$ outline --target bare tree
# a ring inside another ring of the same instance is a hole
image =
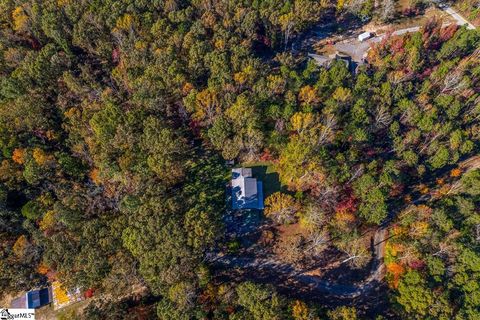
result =
[[[323,229],[318,232],[312,232],[307,239],[308,244],[306,249],[316,256],[320,255],[328,246],[329,245],[330,237],[328,231],[325,229]]]
[[[377,108],[375,118],[375,125],[378,129],[382,129],[389,126],[392,120],[391,116],[388,111],[386,107],[381,106]]]
[[[436,256],[444,258],[453,258],[457,253],[457,247],[455,244],[455,240],[461,235],[459,231],[457,230],[453,230],[441,241],[438,244],[438,249],[434,254],[433,252],[433,256]]]
[[[275,252],[279,257],[282,261],[293,264],[297,265],[301,263],[304,257],[304,253],[303,246],[304,240],[302,236],[298,235],[295,235],[282,238],[280,240],[276,245],[274,249]]]
[[[380,12],[380,16],[381,20],[385,21],[389,21],[393,19],[395,16],[396,11],[395,6],[395,1],[393,0],[384,0],[381,11]]]
[[[315,199],[317,204],[318,204],[323,208],[327,209],[331,209],[335,207],[338,202],[339,194],[339,188],[336,186],[330,186],[326,185],[328,186],[322,186],[321,188],[317,188],[311,193],[316,197]]]
[[[340,263],[348,263],[352,267],[357,268],[361,268],[367,264],[371,257],[368,249],[365,245],[361,238],[355,233],[346,235],[344,239],[341,239],[339,243],[337,243],[337,248],[346,254],[347,258],[341,261]]]
[[[326,218],[324,213],[322,209],[319,204],[314,202],[309,202],[305,207],[303,218],[305,222],[311,229],[316,230],[320,229],[321,227],[325,225],[326,221]]]
[[[401,262],[408,265],[409,264],[417,260],[418,256],[418,252],[415,248],[411,246],[406,246],[399,255],[399,257],[398,257]]]
[[[460,69],[460,70],[457,69],[453,71],[455,72],[448,73],[445,78],[443,84],[443,88],[441,92],[442,93],[446,93],[457,92],[468,87],[468,82],[463,76],[464,69]]]
[[[478,49],[466,59],[462,60],[455,69],[448,73],[445,78],[443,82],[443,86],[442,93],[446,93],[457,92],[468,87],[468,80],[464,78],[465,70],[469,68],[471,64],[475,65],[479,63],[478,62],[480,55],[480,49]]]
[[[329,114],[323,119],[322,124],[320,128],[318,133],[317,144],[319,146],[323,145],[328,142],[331,141],[334,135],[334,131],[337,123],[335,116],[333,114]]]

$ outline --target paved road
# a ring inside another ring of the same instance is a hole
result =
[[[449,6],[448,6],[441,7],[441,9],[446,12],[450,15],[456,20],[458,25],[467,25],[467,29],[474,30],[472,29],[476,29],[475,26],[468,21],[462,16],[453,8]]]
[[[372,44],[382,41],[386,34],[382,34],[371,38],[365,41],[361,42],[356,38],[350,38],[335,44],[335,48],[340,52],[344,53],[352,57],[352,60],[360,64],[364,64],[364,59],[366,55]],[[439,8],[444,11],[450,15],[454,18],[458,25],[466,25],[468,29],[474,30],[476,27],[464,18],[456,11],[451,6],[444,5]],[[394,31],[391,35],[403,35],[409,33],[413,33],[419,31],[421,27],[419,26],[412,27]],[[445,24],[442,26],[446,26],[449,24]]]
[[[335,48],[340,52],[347,54],[352,57],[352,60],[360,64],[362,64],[365,57],[372,44],[382,41],[386,34],[382,34],[371,38],[365,41],[361,42],[356,38],[352,38],[335,44]],[[416,32],[420,30],[420,27],[416,26],[417,27],[413,27],[397,30],[393,32],[392,31],[392,35],[403,35],[403,34]]]

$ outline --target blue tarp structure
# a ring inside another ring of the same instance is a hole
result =
[[[27,294],[27,308],[38,308],[48,304],[52,302],[52,297],[49,288],[44,288],[44,289],[29,291]]]
[[[50,304],[52,301],[52,294],[50,288],[42,288],[44,289],[33,290],[29,291],[24,295],[20,297],[13,300],[11,304],[11,308],[18,308],[22,309],[26,308],[31,309],[35,309]]]

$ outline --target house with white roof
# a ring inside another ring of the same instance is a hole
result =
[[[253,177],[251,168],[234,168],[232,171],[232,178],[231,182],[232,192],[232,209],[264,209],[263,194],[263,187],[262,182]]]

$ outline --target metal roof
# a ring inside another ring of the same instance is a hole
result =
[[[232,191],[232,209],[263,209],[263,190],[262,182],[252,177],[252,168],[236,168],[232,170],[232,179],[231,183]]]

